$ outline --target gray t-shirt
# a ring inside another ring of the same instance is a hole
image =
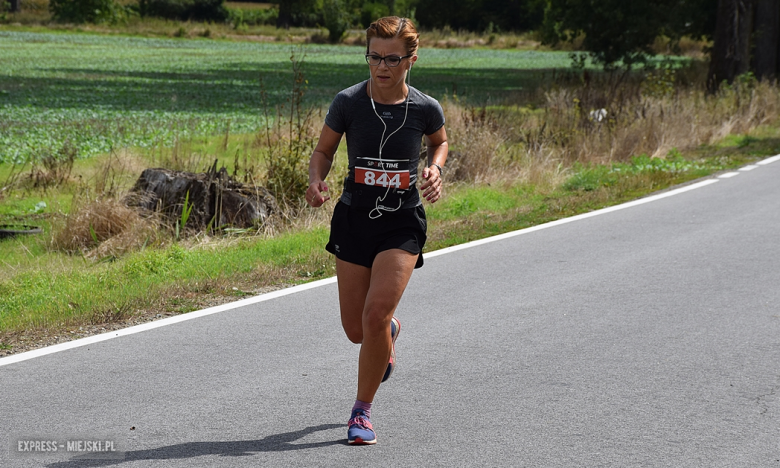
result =
[[[375,103],[376,113],[366,90],[367,80],[339,92],[331,104],[324,124],[337,133],[346,135],[349,171],[341,201],[347,205],[358,204],[374,206],[376,196],[384,196],[390,187],[391,198],[402,200],[403,208],[415,207],[421,203],[416,186],[418,165],[423,135],[431,135],[440,129],[445,123],[444,115],[440,104],[433,98],[410,86],[408,97],[408,113],[404,122],[407,102],[391,105]],[[383,136],[385,142],[380,154],[380,146]],[[386,131],[382,124],[383,120],[387,126]]]

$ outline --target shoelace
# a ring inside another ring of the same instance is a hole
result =
[[[358,414],[348,422],[348,426],[357,425],[365,429],[369,429],[373,430],[372,425],[369,419],[362,414]]]

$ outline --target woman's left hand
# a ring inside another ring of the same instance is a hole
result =
[[[442,189],[442,183],[443,183],[439,169],[435,166],[431,166],[423,169],[422,176],[425,181],[420,188],[425,199],[432,203],[434,203],[440,198]]]

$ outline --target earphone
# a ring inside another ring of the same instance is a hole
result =
[[[372,109],[383,125],[384,129],[380,138],[379,153],[379,162],[386,177],[387,171],[385,164],[382,164],[382,151],[388,140],[404,126],[408,115],[409,99],[409,95],[411,90],[410,83],[410,67],[407,74],[408,82],[408,89],[406,99],[404,119],[400,127],[385,138],[384,136],[387,130],[387,126],[383,119],[377,112],[373,98],[372,83],[373,79],[369,77],[369,96],[371,100]],[[388,184],[385,194],[381,197],[377,197],[375,204],[375,208],[369,212],[369,219],[377,219],[382,215],[382,211],[394,212],[401,208],[402,202],[399,198],[399,204],[397,208],[386,207],[380,203],[384,201],[390,190],[390,185]],[[373,215],[375,211],[377,214]]]

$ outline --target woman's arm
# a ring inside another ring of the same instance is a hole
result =
[[[422,176],[425,181],[420,188],[423,193],[423,197],[433,204],[440,198],[442,186],[441,169],[445,165],[448,153],[448,145],[446,131],[443,125],[438,131],[430,135],[425,135],[425,141],[427,149],[427,160],[428,166],[423,171]]]
[[[320,137],[311,157],[309,167],[309,186],[306,192],[306,200],[309,205],[313,207],[319,207],[331,198],[321,193],[329,191],[325,180],[331,168],[335,155],[337,149],[339,145],[342,135],[330,129],[327,125],[323,125]]]

